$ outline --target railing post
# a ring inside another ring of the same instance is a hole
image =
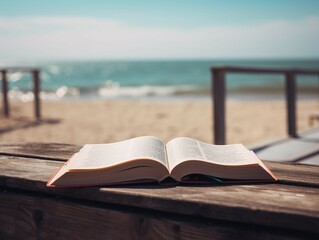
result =
[[[40,85],[39,70],[34,70],[32,71],[33,77],[33,89],[34,97],[35,117],[39,120],[41,116],[40,109],[40,98],[39,100]]]
[[[3,110],[5,117],[9,117],[10,115],[9,107],[8,96],[8,85],[7,76],[7,72],[6,70],[2,70],[1,72],[2,78],[2,87],[3,103]]]
[[[296,87],[295,74],[291,72],[286,72],[285,77],[285,83],[286,97],[287,111],[288,131],[288,135],[292,137],[296,137],[297,135],[296,122]]]
[[[224,70],[220,69],[212,69],[212,83],[213,89],[212,89],[214,109],[213,108],[214,116],[214,143],[217,144],[225,144],[226,140],[225,133],[225,74]]]

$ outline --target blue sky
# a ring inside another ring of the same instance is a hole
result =
[[[185,0],[137,1],[119,0],[115,1],[89,0],[66,1],[60,0],[50,1],[32,0],[26,1],[10,0],[1,2],[0,15],[0,43],[3,47],[0,51],[0,55],[7,59],[28,59],[32,54],[34,59],[47,59],[126,58],[319,58],[319,49],[316,44],[319,40],[319,1],[307,0],[299,1],[291,0],[245,1]]]
[[[266,1],[236,0],[238,1],[230,0],[226,1],[218,0],[163,0],[159,1],[141,0],[118,0],[114,1],[100,0],[78,0],[74,1],[60,0],[51,1],[35,0],[10,0],[1,2],[0,16],[77,16],[103,18],[118,20],[133,26],[145,26],[162,27],[166,26],[185,27],[190,27],[207,26],[213,24],[229,25],[234,24],[249,24],[274,20],[295,20],[310,16],[319,15],[319,0],[270,0]]]

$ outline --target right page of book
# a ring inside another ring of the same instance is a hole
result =
[[[179,137],[181,138],[176,138],[167,143],[166,147],[169,164],[169,169],[172,170],[175,166],[184,161],[191,160],[198,160],[210,162],[222,165],[242,165],[258,163],[259,161],[248,149],[241,144],[223,145],[214,145],[201,142],[191,138],[183,137]]]

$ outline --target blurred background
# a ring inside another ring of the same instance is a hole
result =
[[[32,104],[33,99],[31,75],[27,73],[13,72],[8,74],[11,117],[8,119],[1,115],[0,128],[0,141],[26,141],[83,143],[111,142],[141,135],[156,135],[166,140],[183,135],[193,137],[211,143],[212,135],[211,74],[210,67],[225,65],[256,67],[319,69],[319,2],[311,0],[297,1],[216,1],[212,0],[114,1],[85,0],[69,1],[12,0],[2,2],[0,10],[0,67],[40,67],[42,122],[37,122],[33,119]],[[230,74],[227,78],[228,109],[227,122],[229,142],[242,142],[250,144],[263,139],[283,136],[285,132],[284,77],[279,75],[262,75]],[[303,130],[309,127],[308,118],[311,113],[318,111],[318,76],[300,76],[298,80],[298,127]],[[254,130],[250,129],[254,120]]]

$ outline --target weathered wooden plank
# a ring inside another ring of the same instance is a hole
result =
[[[10,111],[8,97],[8,82],[7,71],[5,70],[1,70],[0,72],[1,76],[0,80],[2,80],[2,88],[3,106],[3,112],[6,118],[10,116]]]
[[[303,159],[308,157],[319,153],[319,143],[314,141],[313,142],[300,138],[293,138],[285,140],[287,141],[269,147],[256,153],[260,159],[265,160],[277,161],[284,162],[297,162]]]
[[[53,143],[0,143],[0,155],[18,156],[31,157],[60,160],[65,161],[71,157],[75,152],[79,151],[82,146],[78,145],[67,144]]]
[[[319,187],[319,167],[317,166],[312,166],[300,164],[286,163],[280,163],[268,161],[263,161],[268,168],[278,177],[280,182],[285,184],[305,186]]]
[[[115,208],[111,205],[104,204],[104,205],[87,202],[70,201],[67,199],[55,199],[45,196],[33,195],[30,193],[8,192],[0,192],[0,233],[1,239],[155,239],[228,239],[232,238],[257,239],[308,239],[316,237],[309,233],[294,231],[285,231],[274,228],[264,227],[253,225],[238,224],[230,222],[219,221],[201,220],[197,218],[161,213],[154,211],[133,211],[128,208]]]
[[[301,161],[297,163],[304,164],[315,165],[319,165],[319,152],[318,154],[308,158],[302,161]]]
[[[305,138],[309,140],[310,139],[315,140],[319,140],[319,127],[315,127],[304,131],[299,134],[299,136]]]
[[[289,72],[285,74],[285,91],[286,97],[287,117],[287,125],[288,135],[292,137],[296,137],[297,133],[296,114],[296,77],[295,73]]]
[[[303,74],[308,75],[306,74],[313,75],[318,75],[319,71],[318,69],[308,69],[288,68],[261,68],[253,67],[233,66],[212,66],[211,69],[222,70],[229,73],[235,73],[254,74],[258,73],[279,74],[290,73],[299,74]]]
[[[97,188],[99,187],[84,188],[50,189],[45,186],[46,182],[61,164],[55,161],[42,160],[26,158],[19,158],[4,156],[0,158],[0,186],[26,190],[30,191],[48,193],[57,195],[108,203],[137,207],[143,209],[153,209],[161,211],[207,218],[279,227],[319,233],[319,188],[302,187],[279,184],[230,185],[224,186],[218,185],[212,186],[194,187],[190,186],[186,187],[181,186],[173,187],[161,187],[152,185],[123,187]],[[307,166],[303,166],[317,173],[318,167]]]
[[[213,76],[212,81],[213,88],[212,91],[213,101],[214,109],[213,107],[214,125],[214,143],[217,144],[225,144],[226,140],[225,127],[225,101],[226,95],[225,90],[226,86],[225,77],[225,72],[222,70],[214,70],[213,68],[212,73]]]
[[[308,131],[302,134],[297,138],[287,138],[287,139],[265,144],[262,146],[255,146],[251,149],[255,149],[256,154],[263,160],[277,161],[282,162],[298,162],[311,157],[315,155],[319,154],[319,129],[313,129],[312,131]],[[315,165],[319,165],[319,161],[314,163]]]

